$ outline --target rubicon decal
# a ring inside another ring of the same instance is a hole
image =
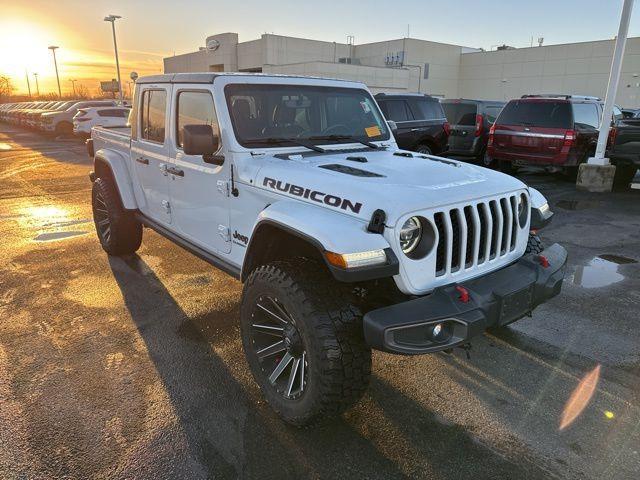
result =
[[[280,181],[269,177],[264,177],[263,186],[285,193],[307,199],[330,206],[339,208],[345,210],[349,210],[357,214],[361,211],[362,203],[358,202],[354,202],[345,198],[296,185]]]

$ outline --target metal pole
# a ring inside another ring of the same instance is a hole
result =
[[[56,74],[57,84],[58,88],[59,98],[61,98],[61,90],[59,78],[56,55],[55,50],[60,47],[54,46],[47,47],[52,51],[53,55],[54,63]]]
[[[78,81],[74,79],[70,79],[69,80],[72,84],[73,94],[74,98],[76,94],[75,87],[75,82]]]
[[[104,19],[112,23],[112,30],[114,46],[117,72],[118,86],[120,103],[122,103],[123,99],[122,86],[120,72],[118,52],[116,37],[115,28],[115,20],[122,17],[111,15]]]
[[[28,88],[29,99],[30,98],[32,97],[30,86],[28,75],[28,71],[25,70],[25,74]]]
[[[609,159],[604,157],[610,128],[610,124],[618,85],[620,78],[623,58],[633,4],[633,0],[624,0],[620,23],[614,51],[609,80],[601,122],[596,150],[594,157],[589,158],[588,163],[596,165],[609,165]]]
[[[37,92],[37,96],[41,95],[39,93],[39,92],[38,73],[33,73],[33,74],[35,78]]]

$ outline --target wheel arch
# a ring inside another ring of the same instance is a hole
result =
[[[94,172],[95,178],[111,178],[115,185],[124,209],[129,210],[138,210],[138,205],[134,194],[129,172],[125,163],[125,158],[117,152],[101,149],[96,152],[94,158]]]
[[[397,274],[399,270],[398,261],[387,242],[382,235],[367,232],[365,222],[315,206],[293,201],[283,201],[268,206],[259,215],[255,224],[248,244],[241,271],[241,278],[243,282],[257,266],[276,260],[307,256],[319,260],[320,264],[327,268],[336,280],[344,282],[353,282],[387,277]],[[388,264],[347,270],[336,267],[330,264],[324,255],[326,251],[342,254],[354,253],[382,248],[387,254]]]

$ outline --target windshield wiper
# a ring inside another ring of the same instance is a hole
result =
[[[333,135],[317,136],[313,136],[309,137],[309,140],[343,140],[350,141],[355,143],[359,143],[373,149],[377,149],[381,147],[373,143],[358,138],[350,135],[339,135],[335,134]]]
[[[302,139],[290,138],[270,137],[268,138],[256,138],[245,140],[244,139],[244,143],[263,143],[273,145],[287,143],[292,144],[299,145],[314,151],[325,154],[326,150]]]

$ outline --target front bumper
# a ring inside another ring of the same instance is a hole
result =
[[[438,352],[466,343],[473,337],[480,334],[490,327],[501,326],[511,323],[528,314],[537,306],[559,294],[564,278],[568,252],[561,246],[555,243],[539,255],[533,254],[526,255],[513,264],[484,276],[466,282],[439,287],[429,295],[371,311],[364,316],[363,323],[365,340],[372,348],[399,354],[421,354]],[[434,329],[438,324],[442,330],[435,336]]]

